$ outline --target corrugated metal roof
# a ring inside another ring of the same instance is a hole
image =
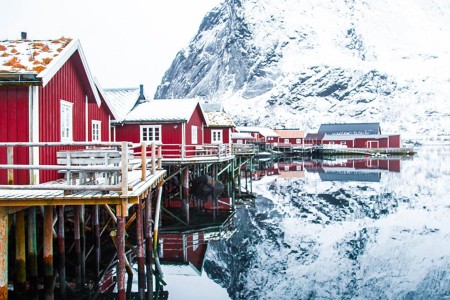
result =
[[[346,140],[365,139],[377,139],[386,138],[390,137],[386,135],[372,134],[325,134],[322,139],[322,140],[326,141],[341,140]]]
[[[282,138],[303,138],[304,136],[304,131],[303,131],[296,129],[275,129],[274,131]]]
[[[380,123],[343,123],[341,124],[322,124],[319,129],[318,133],[331,134],[380,134],[381,132]]]
[[[73,39],[62,37],[60,39],[50,40],[8,40],[0,41],[0,73],[30,73],[30,72],[38,74],[45,70],[48,66],[64,49]]]
[[[273,130],[269,128],[259,127],[237,127],[236,129],[240,132],[258,133],[265,137],[279,137],[279,135]]]
[[[199,99],[157,99],[137,104],[125,117],[124,122],[187,122],[191,117],[196,107],[199,103]]]

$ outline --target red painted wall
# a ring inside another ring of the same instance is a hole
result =
[[[109,141],[109,132],[110,128],[109,123],[109,116],[113,117],[112,116],[107,107],[106,103],[102,100],[100,108],[96,103],[88,103],[88,120],[89,118],[88,124],[89,128],[88,129],[88,140],[92,142],[92,120],[96,120],[101,121],[101,141]]]
[[[0,142],[29,142],[29,87],[23,86],[0,86]],[[28,148],[22,147],[14,147],[14,164],[28,164],[29,162]],[[21,170],[14,170],[14,184],[29,184],[29,171]],[[0,147],[0,164],[7,164],[7,151],[5,147]],[[0,184],[7,184],[7,170],[0,170]]]
[[[400,135],[390,135],[389,138],[389,147],[394,148],[400,148],[401,146],[401,140]]]
[[[73,103],[73,141],[86,141],[86,117],[85,98],[88,93],[89,86],[86,86],[85,75],[80,72],[80,62],[75,53],[59,70],[45,87],[39,87],[39,94],[40,142],[61,142],[60,131],[60,100],[64,100]],[[56,152],[67,148],[56,147],[50,148],[40,149],[40,164],[56,165]],[[54,171],[40,171],[40,182],[44,182],[54,180],[64,176]],[[94,98],[90,97],[88,102],[95,102]]]
[[[222,130],[222,142],[223,144],[227,144],[231,143],[230,135],[231,129],[227,127],[226,128],[216,127],[205,127],[204,130],[204,143],[207,144],[211,144],[212,142],[212,130]]]

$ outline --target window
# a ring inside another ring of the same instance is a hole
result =
[[[346,145],[346,141],[341,141],[341,145]]]
[[[101,121],[96,120],[92,120],[92,141],[97,141],[95,142],[101,141]]]
[[[140,131],[141,143],[150,143],[154,142],[159,143],[161,142],[161,126],[159,125],[141,125],[140,127]]]
[[[289,144],[289,139],[285,138],[284,141],[285,144]]]
[[[222,130],[212,130],[211,133],[211,137],[212,141],[210,141],[214,144],[218,144],[222,143]]]
[[[64,142],[69,142],[73,141],[73,127],[72,129],[73,123],[73,103],[68,102],[63,100],[61,100],[60,105],[61,127],[61,141]]]
[[[301,139],[296,139],[296,144],[301,144]]]
[[[192,144],[197,144],[198,142],[198,133],[197,135],[198,130],[197,126],[191,126],[191,130],[192,136],[191,134]]]

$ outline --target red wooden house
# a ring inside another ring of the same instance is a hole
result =
[[[0,42],[0,142],[65,142],[108,141],[111,113],[99,96],[79,41],[62,37],[54,40],[9,40]],[[22,147],[14,152],[14,164],[56,165],[56,154],[61,148],[54,147],[50,149]],[[32,171],[16,170],[14,174],[15,184],[41,183],[56,179],[61,176],[54,171]],[[5,148],[0,148],[0,164],[6,163]],[[5,171],[0,171],[0,183],[5,183]]]
[[[324,145],[338,146],[348,148],[400,148],[401,144],[400,135],[392,135],[382,134],[379,123],[345,123],[341,124],[322,124],[317,134],[308,134],[305,140],[305,144],[310,144],[315,145],[319,144]]]
[[[231,140],[233,144],[247,144],[256,141],[256,140],[250,133],[242,132],[232,132],[231,135]]]
[[[271,144],[275,144],[279,142],[279,134],[278,134],[273,130],[269,128],[259,127],[237,127],[237,131],[243,133],[248,133],[252,135],[255,138],[256,142]]]
[[[221,104],[216,104],[202,103],[201,107],[205,118],[206,124],[203,131],[204,137],[204,142],[207,144],[231,144],[231,136],[232,130],[235,126],[235,125],[229,114],[224,111]]]
[[[141,91],[137,94],[135,89],[117,89],[105,90],[105,94],[114,111],[121,111],[120,117],[112,122],[113,127],[113,139],[116,141],[128,141],[138,143],[154,143],[162,145],[162,154],[165,159],[174,158],[183,158],[195,155],[202,147],[204,143],[204,133],[203,132],[206,122],[198,100],[194,99],[147,100],[144,95],[141,87]]]
[[[279,136],[278,145],[280,145],[303,146],[304,132],[298,129],[274,129],[274,132],[278,134]]]

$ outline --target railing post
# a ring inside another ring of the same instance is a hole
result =
[[[141,145],[141,180],[144,181],[146,177],[146,155],[147,157],[146,150],[146,145],[147,144],[143,143]]]
[[[121,145],[121,175],[122,179],[121,184],[121,191],[123,196],[127,195],[128,193],[128,143],[126,142],[122,142]]]
[[[152,150],[151,165],[151,169],[152,175],[155,174],[155,170],[156,166],[155,167],[156,153],[156,146],[154,142],[152,144]]]
[[[14,163],[13,147],[9,146],[8,148],[7,146],[7,164],[9,165],[13,165]],[[13,169],[8,169],[7,172],[7,176],[9,186],[14,184],[14,176]]]
[[[159,170],[162,169],[162,145],[159,145],[158,148],[159,149],[158,152],[158,168]]]

